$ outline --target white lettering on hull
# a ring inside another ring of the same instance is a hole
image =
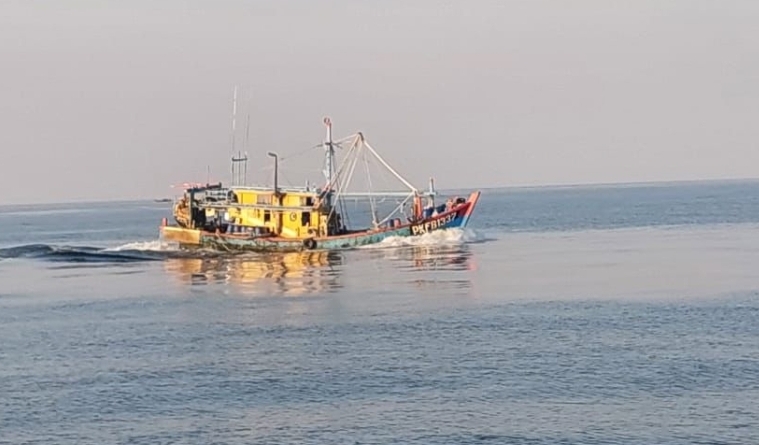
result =
[[[419,224],[411,226],[411,235],[414,236],[425,234],[440,228],[448,224],[454,220],[456,216],[455,212],[438,219],[436,219]]]

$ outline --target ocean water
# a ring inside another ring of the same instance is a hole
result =
[[[759,435],[759,182],[727,182],[492,190],[485,190],[469,228],[343,252],[233,256],[184,253],[157,240],[159,220],[170,213],[168,204],[140,202],[0,207],[0,444],[275,444],[279,443],[382,444],[757,444]]]

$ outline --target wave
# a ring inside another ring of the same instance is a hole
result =
[[[110,263],[118,263],[148,261],[158,261],[172,258],[192,256],[196,257],[207,255],[204,251],[193,252],[183,251],[174,245],[155,240],[156,241],[134,242],[112,247],[77,246],[65,245],[37,244],[30,244],[4,248],[0,248],[0,259],[37,259],[49,261],[57,261],[91,263],[105,262]]]
[[[9,259],[31,259],[47,261],[86,263],[123,263],[149,261],[159,261],[173,259],[208,259],[249,255],[253,253],[237,252],[228,252],[199,248],[190,250],[180,249],[178,245],[157,240],[150,241],[132,242],[117,246],[107,247],[61,245],[43,244],[30,244],[4,248],[0,248],[0,260]]]
[[[50,261],[83,262],[93,263],[100,262],[123,262],[151,261],[161,260],[166,258],[156,252],[135,250],[111,250],[103,248],[87,246],[60,246],[44,244],[31,244],[0,249],[0,259],[12,259],[16,258],[39,259]]]

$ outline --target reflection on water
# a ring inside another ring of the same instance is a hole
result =
[[[476,268],[472,257],[472,252],[467,244],[457,244],[455,245],[423,246],[414,246],[399,248],[381,249],[377,249],[378,256],[386,260],[392,260],[398,263],[398,268],[406,270],[439,270],[460,271],[473,270]]]
[[[459,290],[472,288],[471,274],[467,273],[476,269],[473,255],[468,245],[464,244],[457,245],[425,246],[415,246],[410,249],[401,249],[395,258],[402,271],[411,274],[409,281],[418,289],[424,289],[438,292],[445,289]]]
[[[413,286],[412,290],[439,295],[442,292],[467,290],[472,288],[472,276],[471,272],[477,269],[475,258],[470,246],[465,243],[410,246],[377,249],[370,249],[365,252],[378,261],[380,272],[386,279],[390,279],[394,282]]]
[[[341,288],[337,266],[341,265],[343,261],[342,255],[336,252],[299,252],[237,255],[208,258],[181,258],[171,259],[165,262],[165,269],[177,277],[182,283],[196,285],[225,283],[233,285],[242,293],[267,294],[298,295],[336,290]]]
[[[165,269],[185,285],[205,285],[210,284],[230,286],[236,291],[251,295],[279,295],[294,296],[332,292],[345,287],[344,274],[350,274],[362,284],[368,280],[377,279],[387,282],[411,284],[416,288],[439,289],[443,288],[462,289],[472,287],[468,272],[476,269],[471,250],[465,243],[457,245],[410,246],[357,250],[343,252],[325,251],[254,254],[190,258],[172,258],[165,261]]]

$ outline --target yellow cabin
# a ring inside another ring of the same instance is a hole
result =
[[[319,191],[304,189],[271,189],[247,187],[235,187],[228,189],[218,189],[227,193],[214,201],[207,189],[203,190],[205,196],[197,197],[203,200],[202,209],[192,190],[175,206],[175,216],[178,223],[187,227],[232,234],[272,235],[284,238],[301,239],[338,234],[342,230],[339,217],[327,203],[321,201]],[[189,213],[193,214],[194,218],[189,218]]]

